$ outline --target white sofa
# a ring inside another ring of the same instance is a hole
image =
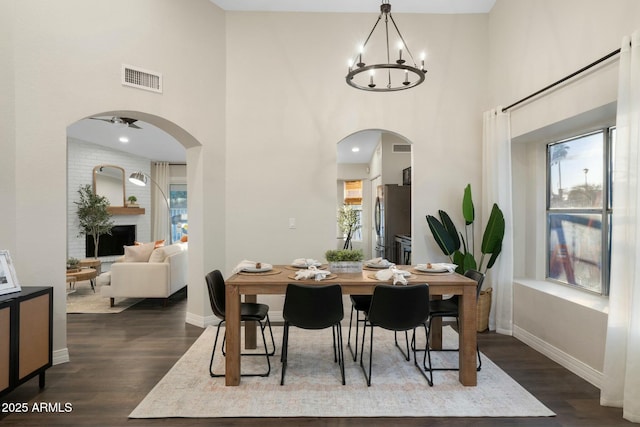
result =
[[[115,298],[167,298],[187,285],[187,243],[177,243],[170,245],[153,248],[153,242],[137,246],[125,247],[125,255],[112,264],[110,272],[110,284],[101,286],[100,291],[102,296],[109,297],[111,306],[115,304]],[[151,245],[151,249],[142,246]]]

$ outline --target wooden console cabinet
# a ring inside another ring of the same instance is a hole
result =
[[[18,386],[37,375],[39,376],[39,385],[42,389],[45,384],[45,370],[52,366],[53,305],[53,287],[22,287],[22,291],[0,296],[0,396],[5,395]]]

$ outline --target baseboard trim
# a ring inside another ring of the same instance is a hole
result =
[[[63,348],[65,349],[55,350],[52,353],[52,364],[55,365],[66,363],[70,362],[70,360],[68,348]]]
[[[603,381],[603,374],[590,366],[534,335],[514,324],[513,329],[513,336],[537,351],[543,354],[562,366],[590,383],[600,389]]]

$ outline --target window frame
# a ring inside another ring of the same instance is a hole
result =
[[[615,142],[615,125],[601,127],[595,130],[575,133],[569,137],[545,143],[546,172],[545,191],[546,200],[545,213],[545,279],[549,281],[575,289],[603,296],[608,296],[610,283],[611,243],[612,188],[613,176],[613,149]],[[551,162],[550,155],[552,146],[588,137],[597,134],[602,134],[603,153],[602,182],[602,206],[597,208],[573,208],[551,207]],[[550,264],[551,216],[552,214],[566,214],[589,215],[599,215],[601,222],[600,263],[601,267],[600,276],[600,292],[593,290],[579,284],[570,283],[550,277]]]

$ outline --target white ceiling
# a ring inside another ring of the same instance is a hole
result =
[[[143,129],[124,128],[114,124],[97,120],[85,119],[68,126],[67,133],[69,137],[126,152],[155,161],[166,161],[174,163],[184,163],[186,159],[185,149],[179,142],[160,129],[148,123],[140,121],[135,123]],[[210,0],[222,9],[232,11],[264,11],[362,13],[378,13],[381,1],[375,0]],[[496,0],[393,0],[391,11],[401,13],[424,13],[445,14],[468,13],[489,13]],[[338,163],[368,163],[380,137],[380,131],[363,131],[348,137],[338,145]],[[118,140],[122,136],[128,137],[129,142],[123,143]],[[357,144],[361,151],[355,154],[351,149]]]
[[[210,0],[224,10],[235,11],[262,11],[293,12],[337,12],[346,13],[351,12],[364,13],[368,12],[379,13],[379,7],[382,2],[377,0]],[[488,13],[495,4],[495,0],[394,0],[389,2],[392,6],[392,12],[405,13],[459,14],[464,13]]]
[[[138,120],[134,123],[142,129],[129,128],[99,120],[83,119],[73,124],[67,128],[67,136],[79,140],[104,146],[113,149],[125,152],[154,161],[166,161],[172,163],[186,163],[186,152],[184,146],[164,131],[153,125]],[[119,141],[119,137],[128,137],[128,142],[124,143]],[[105,116],[95,116],[102,118],[112,118]]]

